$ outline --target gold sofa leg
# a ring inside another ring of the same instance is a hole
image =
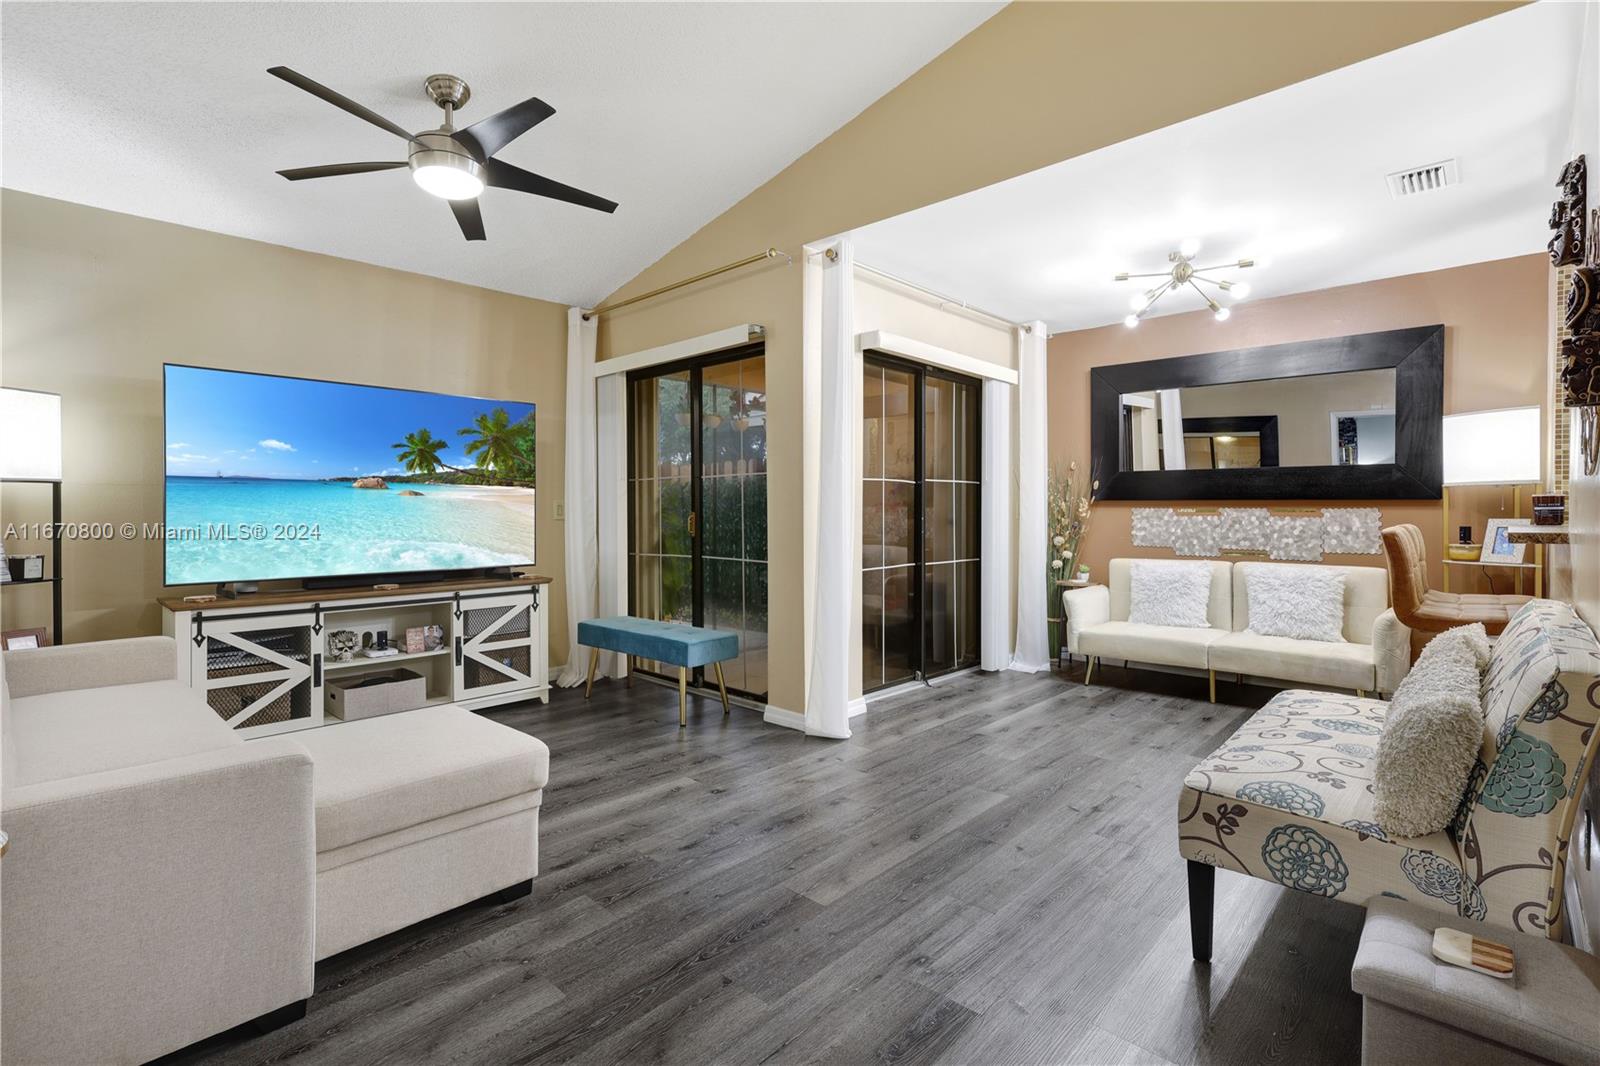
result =
[[[725,717],[730,713],[730,707],[725,682],[723,670],[720,662],[714,664]]]
[[[585,693],[585,700],[590,697],[597,667],[599,648],[591,648],[591,650],[587,682]]]
[[[1209,689],[1209,701],[1214,704],[1216,701],[1216,674],[1214,669],[1208,669]]]
[[[680,667],[678,673],[679,710],[680,728],[686,727],[687,721],[686,709],[687,687],[687,667]]]
[[[1093,670],[1097,659],[1092,656],[1086,656],[1086,669],[1084,682],[1085,686],[1089,685]]]

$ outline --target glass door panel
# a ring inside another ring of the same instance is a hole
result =
[[[865,691],[913,678],[917,669],[915,616],[917,503],[915,411],[915,374],[911,371],[867,362],[864,371],[863,411],[862,684]]]
[[[767,578],[766,391],[763,356],[746,355],[699,362],[679,369],[637,376],[630,383],[630,494],[633,526],[630,553],[632,614],[737,632],[740,640],[740,656],[722,665],[729,690],[763,700],[767,691]],[[676,667],[640,661],[638,668],[676,679]],[[705,685],[705,671],[695,671],[695,684]]]
[[[864,361],[862,531],[862,691],[972,666],[978,662],[979,385],[975,382],[871,355]]]
[[[972,380],[947,377],[931,370],[924,373],[924,453],[927,458],[924,480],[925,562],[923,609],[924,675],[928,677],[977,665],[978,602],[977,591],[980,486],[979,453],[979,385]]]

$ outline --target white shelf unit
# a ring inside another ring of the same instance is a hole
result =
[[[546,598],[543,585],[512,584],[453,592],[408,593],[401,587],[391,597],[340,599],[338,592],[302,603],[251,604],[248,599],[218,601],[165,612],[164,631],[177,639],[178,677],[205,694],[208,705],[244,736],[261,736],[337,723],[341,720],[326,712],[325,680],[404,667],[425,677],[428,706],[452,702],[474,710],[522,700],[549,698]],[[390,643],[403,646],[406,628],[439,624],[444,638],[437,650],[337,661],[328,654],[328,635],[340,629],[357,634],[387,632]]]

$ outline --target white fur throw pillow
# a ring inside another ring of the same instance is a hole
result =
[[[1213,569],[1210,563],[1161,560],[1131,560],[1130,565],[1130,587],[1129,622],[1191,628],[1209,627],[1208,608]]]
[[[1248,630],[1255,634],[1327,642],[1343,642],[1345,574],[1329,567],[1280,565],[1252,565],[1246,564],[1245,589],[1248,605]]]
[[[1480,673],[1478,650],[1488,640],[1481,624],[1447,630],[1429,642],[1394,694],[1378,744],[1374,774],[1376,821],[1392,836],[1421,836],[1448,826],[1457,809],[1483,739],[1483,710],[1479,695]]]

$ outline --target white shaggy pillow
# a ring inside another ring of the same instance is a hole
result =
[[[1131,560],[1130,565],[1130,588],[1129,621],[1134,623],[1191,628],[1209,628],[1208,608],[1213,569],[1210,563],[1161,560]]]
[[[1249,617],[1248,630],[1255,634],[1327,642],[1343,642],[1345,576],[1341,571],[1317,566],[1249,565],[1244,574]]]
[[[1429,642],[1394,694],[1378,744],[1374,774],[1376,821],[1392,836],[1421,836],[1448,826],[1457,809],[1483,739],[1483,710],[1479,695],[1480,673],[1478,650],[1488,639],[1481,624],[1447,630]]]

